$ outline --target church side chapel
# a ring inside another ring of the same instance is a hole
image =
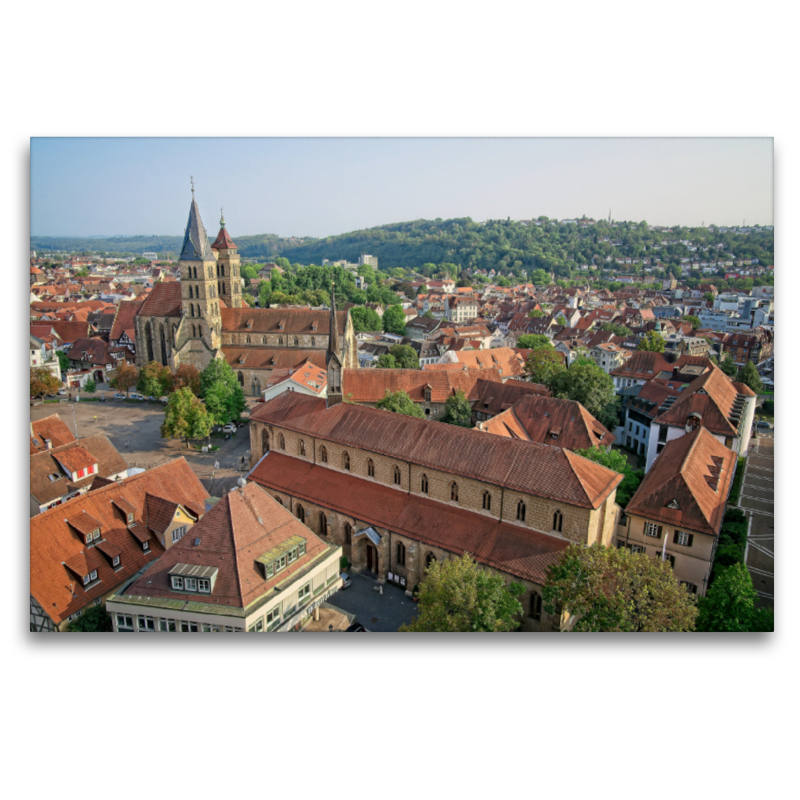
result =
[[[156,284],[137,312],[135,326],[138,367],[153,360],[176,369],[182,364],[190,364],[201,370],[214,358],[225,358],[234,370],[247,396],[260,396],[273,369],[294,369],[309,361],[323,369],[327,366],[326,354],[332,330],[340,367],[358,367],[355,333],[348,312],[317,311],[303,308],[250,308],[242,301],[242,284],[238,248],[228,232],[221,214],[219,234],[211,244],[202,222],[193,187],[190,211],[179,259],[180,282]]]

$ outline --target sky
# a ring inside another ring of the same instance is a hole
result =
[[[216,229],[222,207],[230,235],[328,236],[379,225],[422,218],[527,219],[543,215],[557,219],[581,217],[642,221],[658,225],[773,224],[773,139],[763,138],[31,138],[31,236],[183,235],[191,196],[191,175],[204,224],[210,232]]]

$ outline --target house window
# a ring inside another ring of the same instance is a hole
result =
[[[248,628],[248,632],[262,632],[264,627],[264,622],[262,617],[261,619],[257,620],[253,625]]]
[[[285,446],[285,439],[283,434],[280,434],[279,439],[279,443],[280,449],[285,451],[286,447]]]
[[[426,557],[425,564],[426,564],[426,568],[430,567],[431,563],[437,561],[436,556],[431,552],[429,552]]]
[[[171,578],[171,585],[173,589],[177,590],[181,590],[184,588],[183,579],[181,576],[177,576],[173,575]]]
[[[662,560],[670,564],[671,567],[674,568],[675,559],[675,555],[665,554],[660,553],[662,552],[658,552],[654,554],[657,560]]]
[[[283,345],[283,339],[280,335],[278,338],[278,343],[279,345]]]
[[[482,506],[484,510],[491,510],[491,495],[489,491],[484,491],[482,499]]]
[[[648,536],[660,539],[662,534],[662,526],[656,524],[652,522],[648,522],[645,529],[645,534]]]
[[[181,632],[198,632],[199,626],[197,622],[181,621],[180,625],[181,629]]]
[[[344,528],[345,540],[345,544],[350,545],[352,542],[352,527],[348,522]]]
[[[428,494],[429,490],[428,480],[427,476],[423,474],[421,478],[421,492],[427,494]]]
[[[311,339],[311,346],[312,348],[315,347],[315,337],[312,336]]]
[[[554,512],[553,521],[553,530],[558,532],[562,532],[563,522],[563,514],[558,510]]]
[[[297,337],[294,337],[293,342],[293,344],[296,348],[299,344],[299,342]]]
[[[140,632],[148,632],[156,630],[155,623],[155,619],[152,617],[142,616],[138,616],[138,626]]]
[[[458,502],[458,487],[456,482],[451,483],[451,501]]]
[[[133,617],[130,615],[120,614],[116,614],[117,628],[118,631],[133,631],[134,629]]]
[[[197,591],[197,580],[194,578],[186,577],[184,580],[185,590],[194,592]]]
[[[525,521],[526,509],[526,505],[523,500],[519,500],[517,504],[516,513],[516,519],[520,521]]]
[[[680,584],[681,586],[685,586],[687,590],[690,594],[697,594],[698,587],[694,584],[686,581],[681,581]]]
[[[370,477],[374,477],[375,472],[374,463],[372,459],[369,459],[367,463],[367,468],[368,476]]]
[[[304,603],[309,601],[311,596],[311,582],[310,582],[301,587],[298,593],[298,604],[301,605]]]
[[[112,559],[112,567],[116,567],[119,566],[120,562],[120,557],[115,555]]]
[[[128,524],[132,524],[134,521],[134,515],[133,513],[129,513],[128,515],[127,513],[127,520]]]
[[[401,473],[399,467],[395,466],[394,471],[394,484],[396,485],[400,485],[401,483]]]
[[[93,570],[87,575],[83,577],[83,585],[85,586],[89,584],[93,581],[97,579],[98,575],[97,570]]]
[[[172,531],[172,544],[177,543],[185,535],[187,528],[186,524],[177,528]]]
[[[197,583],[197,588],[200,593],[206,593],[210,594],[211,590],[210,580],[206,578],[198,578]]]
[[[305,456],[305,447],[304,440],[300,439],[299,442],[298,447],[299,455],[301,456]]]
[[[325,446],[323,445],[320,450],[320,460],[323,464],[328,462],[327,450]]]
[[[324,512],[319,512],[319,528],[321,536],[328,536],[328,531],[327,520],[325,516]]]
[[[159,618],[159,631],[166,632],[177,632],[177,625],[176,621],[172,619]]]
[[[300,505],[298,505],[296,511],[297,517],[300,521],[304,523],[305,521],[305,515],[303,507]]]
[[[674,544],[684,546],[691,547],[693,542],[693,535],[687,532],[681,531],[676,530],[674,534]]]
[[[251,344],[251,339],[250,335],[247,335],[246,338],[246,342],[247,344]]]
[[[287,567],[287,555],[285,554],[275,560],[274,565],[275,575]]]
[[[536,592],[532,592],[530,596],[530,603],[529,616],[536,621],[541,621],[542,603],[542,596]]]
[[[350,459],[349,455],[346,451],[344,454],[343,452],[343,468],[347,471],[351,470],[350,469]]]
[[[397,557],[396,561],[398,566],[404,566],[405,564],[406,549],[404,544],[400,541],[397,545]]]
[[[280,621],[281,615],[281,608],[280,604],[279,604],[267,612],[266,618],[266,622],[269,629],[272,625],[272,624]]]

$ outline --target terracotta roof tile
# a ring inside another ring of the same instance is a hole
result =
[[[223,346],[221,350],[224,357],[234,371],[244,368],[249,369],[297,369],[307,362],[322,369],[326,367],[325,360],[326,350],[296,349],[281,347],[241,346]]]
[[[182,295],[180,282],[160,282],[155,284],[135,313],[135,316],[180,317],[182,309]]]
[[[53,448],[75,441],[75,437],[69,429],[66,423],[62,420],[58,414],[54,414],[37,421],[31,424],[32,428],[31,445],[31,453],[47,450],[45,440],[49,440]],[[38,440],[38,445],[34,443],[34,439]]]
[[[328,409],[324,400],[295,393],[284,393],[253,410],[250,419],[294,430],[349,446],[378,453],[445,472],[472,478],[582,507],[597,508],[622,480],[622,476],[596,463],[587,461],[587,470],[596,473],[603,488],[595,493],[587,493],[585,481],[577,477],[571,463],[560,448],[486,435],[482,432],[347,403],[338,404]]]
[[[280,333],[291,335],[301,333],[328,336],[330,328],[330,312],[325,310],[266,308],[223,308],[221,312],[223,330],[229,332]],[[348,311],[338,311],[336,314],[340,335],[344,336]],[[248,328],[247,323],[252,319],[252,326]],[[283,329],[279,326],[283,322]]]

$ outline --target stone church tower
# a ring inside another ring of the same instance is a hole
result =
[[[212,359],[220,356],[221,336],[221,320],[219,300],[219,284],[217,276],[217,259],[209,241],[199,213],[192,187],[192,198],[189,217],[179,260],[182,315],[175,338],[174,367],[187,362],[201,371]],[[239,258],[234,246],[232,257],[230,248],[224,248],[227,269],[235,262],[237,273]]]
[[[221,211],[220,230],[218,235],[211,247],[217,256],[217,265],[216,270],[218,294],[229,308],[242,308],[240,265],[240,259],[237,246],[232,240],[225,229],[224,216]]]
[[[338,327],[336,316],[335,287],[332,282],[331,293],[330,328],[326,357],[327,373],[327,409],[343,401],[342,374],[342,364],[340,358],[340,351]]]

